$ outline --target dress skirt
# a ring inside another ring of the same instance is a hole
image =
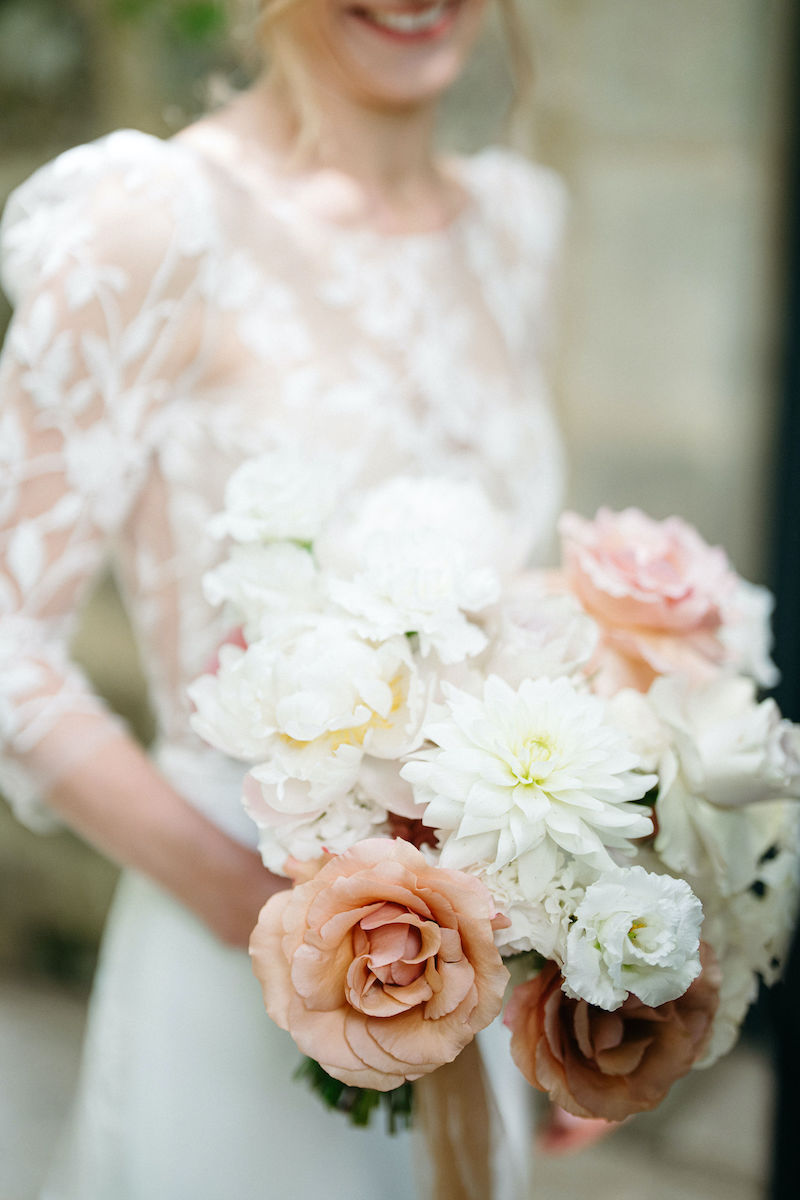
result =
[[[201,923],[148,880],[128,872],[122,876],[107,928],[90,1011],[82,1074],[72,1124],[42,1200],[310,1200],[325,1196],[333,1200],[410,1200],[416,1196],[411,1135],[389,1135],[378,1128],[352,1128],[342,1114],[329,1112],[308,1087],[292,1078],[301,1056],[291,1039],[268,1018],[246,952],[222,945]]]
[[[91,1003],[80,1080],[72,1117],[41,1200],[317,1200],[413,1200],[431,1196],[432,1174],[420,1134],[385,1132],[382,1113],[366,1129],[353,1127],[342,1113],[330,1112],[306,1084],[293,1078],[302,1056],[290,1037],[268,1018],[247,952],[221,944],[202,922],[151,881],[134,872],[123,872],[105,931]],[[530,1142],[529,1089],[509,1058],[507,1032],[498,1021],[478,1037],[493,1096],[493,1194],[475,1200],[527,1200]],[[242,767],[214,753],[192,755],[167,746],[158,753],[158,766],[196,806],[234,837],[254,842],[254,829],[240,804]]]

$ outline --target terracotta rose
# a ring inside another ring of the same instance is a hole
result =
[[[557,965],[549,962],[536,978],[514,989],[503,1020],[512,1031],[511,1052],[516,1065],[532,1085],[548,1093],[559,1106],[578,1117],[599,1117],[609,1121],[620,1121],[634,1113],[653,1109],[660,1103],[675,1080],[683,1076],[706,1049],[718,1003],[721,978],[713,952],[701,942],[702,973],[680,998],[652,1009],[632,995],[613,1013],[567,997],[561,989],[562,977]]]
[[[262,985],[267,1013],[292,1036],[298,1047],[344,1083],[385,1091],[426,1074],[454,1058],[500,1011],[508,975],[493,941],[494,903],[479,880],[457,871],[431,866],[418,850],[402,840],[368,839],[326,863],[310,881],[273,896],[263,908],[249,945],[254,971]]]

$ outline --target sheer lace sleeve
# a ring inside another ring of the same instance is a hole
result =
[[[65,154],[32,177],[9,200],[0,229],[4,287],[16,308],[0,365],[0,786],[26,823],[40,827],[49,821],[43,798],[58,779],[120,729],[118,720],[107,712],[67,653],[75,615],[87,586],[128,514],[148,472],[152,416],[197,368],[204,331],[203,277],[213,245],[213,225],[204,189],[183,149],[133,132],[123,132]]]

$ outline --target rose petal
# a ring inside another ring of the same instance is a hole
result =
[[[511,1055],[526,1078],[538,1088],[548,1091],[555,1101],[575,1116],[622,1120],[627,1115],[656,1107],[676,1079],[685,1074],[705,1051],[719,998],[720,976],[710,949],[701,943],[702,972],[683,996],[652,1009],[631,995],[611,1014],[565,996],[560,971],[555,963],[549,963],[534,980],[515,989],[506,1011],[506,1022],[512,1030]]]
[[[460,872],[433,867],[413,845],[388,839],[370,839],[324,864],[314,877],[275,898],[265,907],[253,940],[253,966],[262,983],[266,1007],[293,1036],[298,1046],[344,1083],[387,1090],[448,1063],[499,1012],[508,975],[493,941],[494,904],[483,883]]]

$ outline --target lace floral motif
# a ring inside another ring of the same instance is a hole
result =
[[[57,777],[119,729],[66,654],[75,615],[89,581],[112,549],[137,633],[164,741],[192,747],[185,690],[224,631],[202,596],[200,577],[219,557],[219,546],[206,534],[207,519],[220,508],[225,481],[242,459],[262,450],[288,448],[346,456],[354,474],[367,481],[414,469],[480,479],[497,501],[519,514],[519,537],[533,551],[548,534],[560,499],[561,455],[539,369],[544,302],[564,204],[557,180],[506,151],[490,150],[461,165],[470,205],[451,227],[439,233],[394,237],[336,228],[274,197],[256,194],[240,174],[186,143],[124,131],[62,155],[12,195],[2,222],[3,285],[17,308],[0,367],[0,743],[0,785],[30,824],[42,820],[37,800]]]

